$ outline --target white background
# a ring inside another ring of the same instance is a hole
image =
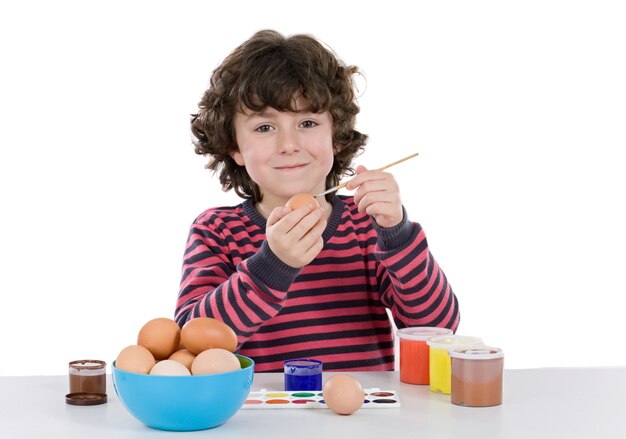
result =
[[[505,350],[507,368],[626,365],[623,335],[626,233],[624,151],[626,142],[626,7],[620,1],[465,1],[399,2],[330,1],[172,2],[145,1],[57,2],[3,2],[0,8],[0,184],[2,211],[0,218],[0,375],[65,374],[68,360],[93,357],[111,362],[122,348],[135,342],[138,329],[152,317],[173,317],[184,245],[191,220],[207,207],[238,203],[236,195],[223,193],[215,176],[203,168],[207,160],[194,154],[188,124],[211,73],[229,52],[259,29],[274,28],[286,34],[312,33],[332,47],[346,63],[360,66],[368,82],[361,97],[358,128],[370,135],[369,147],[356,161],[373,168],[418,150],[421,157],[393,168],[411,218],[422,223],[432,250],[459,297],[462,315],[459,334],[476,335]]]

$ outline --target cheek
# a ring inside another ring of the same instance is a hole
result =
[[[246,169],[246,171],[252,180],[258,184],[263,178],[263,173],[264,165],[268,159],[264,153],[263,149],[254,148],[246,149],[244,145],[239,154]]]
[[[334,158],[335,150],[332,143],[332,139],[328,139],[322,143],[320,148],[319,155],[322,159],[323,166],[328,174],[332,168],[334,162]]]

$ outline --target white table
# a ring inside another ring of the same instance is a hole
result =
[[[426,386],[417,386],[400,383],[397,372],[350,373],[366,387],[397,390],[402,404],[399,408],[363,409],[350,416],[340,416],[323,409],[241,410],[223,425],[214,429],[188,433],[166,432],[147,428],[128,413],[117,398],[110,377],[107,384],[108,404],[86,407],[66,405],[65,398],[68,388],[68,376],[0,377],[0,438],[79,438],[127,438],[182,437],[298,439],[305,436],[317,439],[336,438],[372,438],[381,439],[404,438],[569,438],[626,438],[626,367],[612,368],[594,368],[505,370],[503,405],[489,408],[468,408],[451,405],[449,396],[431,393]],[[252,390],[264,389],[283,390],[283,374],[256,374]],[[324,372],[324,381],[334,373]]]

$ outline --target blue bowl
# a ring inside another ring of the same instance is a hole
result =
[[[183,376],[164,376],[133,373],[117,369],[113,361],[112,378],[116,393],[127,410],[136,418],[148,426],[157,429],[173,431],[183,431],[202,430],[216,427],[224,423],[240,409],[248,395],[253,381],[254,361],[246,356],[236,355],[243,369],[224,373],[205,375]]]

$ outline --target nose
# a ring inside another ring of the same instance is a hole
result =
[[[300,150],[300,146],[296,134],[290,131],[283,131],[279,139],[279,152],[282,154],[291,154]]]

